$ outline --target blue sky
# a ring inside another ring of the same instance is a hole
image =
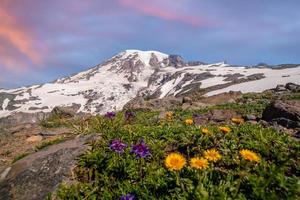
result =
[[[232,64],[253,65],[262,62],[273,64],[286,63],[300,63],[300,0],[253,0],[249,1],[233,0],[111,0],[53,0],[49,1],[33,0],[0,0],[0,67],[0,87],[9,88],[51,81],[57,78],[87,69],[126,49],[157,50],[165,53],[182,55],[186,60],[198,60],[208,62],[217,62],[225,60]]]

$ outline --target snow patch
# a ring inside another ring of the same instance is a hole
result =
[[[2,108],[4,110],[6,110],[7,107],[9,102],[11,101],[7,98],[3,101]]]

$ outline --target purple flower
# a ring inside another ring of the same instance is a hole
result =
[[[124,115],[125,115],[126,120],[127,120],[131,119],[135,117],[135,113],[131,111],[126,111]]]
[[[202,115],[198,114],[194,113],[196,114],[193,114],[192,118],[194,119],[197,118],[198,118]]]
[[[113,119],[116,115],[116,113],[114,112],[107,112],[104,116],[109,119]]]
[[[124,143],[123,144],[120,140],[116,139],[117,140],[113,140],[110,144],[110,149],[121,154],[122,152],[123,154],[128,145]]]
[[[137,157],[144,158],[150,155],[150,151],[148,146],[146,145],[144,141],[139,142],[141,143],[132,146],[131,149],[131,153],[137,154],[136,155]]]
[[[126,194],[126,195],[121,196],[120,200],[135,200],[136,199],[134,195],[130,194]]]

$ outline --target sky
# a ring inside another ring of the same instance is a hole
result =
[[[300,63],[300,0],[253,0],[249,1],[231,0],[76,0],[0,0],[0,88],[13,88],[21,86],[48,82],[78,72],[85,70],[127,49],[155,50],[170,54],[179,54],[186,60],[201,61],[212,63],[226,60],[228,63],[240,65],[254,65],[261,62],[272,64],[289,63]]]

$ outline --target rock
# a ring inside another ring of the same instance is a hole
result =
[[[45,199],[48,193],[52,192],[64,181],[68,181],[72,170],[76,162],[77,157],[85,152],[88,148],[87,142],[95,139],[95,136],[88,135],[90,136],[83,136],[50,146],[40,151],[30,155],[18,161],[11,166],[11,169],[7,169],[1,174],[2,180],[0,183],[0,199],[11,200],[40,200]]]
[[[5,169],[0,175],[0,181],[4,180],[10,171],[11,169],[11,167],[9,167]]]
[[[219,94],[204,98],[198,100],[199,102],[212,105],[218,104],[231,103],[235,103],[237,99],[239,99],[242,95],[242,93],[241,92],[237,92],[229,91],[231,92],[223,93]]]
[[[300,90],[300,85],[299,85],[292,83],[287,83],[285,86],[285,88],[293,92],[299,92]]]
[[[286,127],[290,128],[294,128],[299,127],[300,119],[300,101],[282,101],[278,100],[273,102],[268,106],[266,108],[263,112],[262,117],[263,120],[270,122],[275,122],[280,125]]]
[[[0,127],[13,127],[17,125],[27,124],[31,124],[36,123],[48,117],[51,114],[42,112],[32,113],[26,113],[18,112],[20,113],[15,113],[9,116],[2,118],[0,118]]]
[[[60,106],[54,107],[52,111],[51,112],[52,115],[57,115],[61,117],[74,117],[79,109],[80,107],[79,105],[75,104],[71,105],[73,106],[62,107]]]
[[[248,123],[252,124],[256,124],[259,123],[255,120],[250,120],[246,122],[248,122]]]
[[[68,128],[58,128],[60,129],[45,130],[42,131],[38,133],[39,135],[44,136],[52,136],[61,135],[68,134],[72,132],[72,130]]]
[[[183,103],[192,103],[194,101],[189,97],[183,97]]]
[[[194,118],[195,124],[200,124],[215,123],[226,122],[230,122],[232,117],[240,117],[240,115],[236,112],[232,110],[221,109],[219,110],[213,110],[209,111],[206,113],[198,115],[194,115]]]
[[[251,114],[247,114],[246,116],[245,114],[245,118],[244,116],[245,120],[250,121],[256,121],[257,117],[256,116]]]
[[[26,142],[33,142],[31,143],[35,142],[39,142],[43,140],[43,137],[39,135],[35,136],[32,136],[26,139]]]
[[[282,92],[287,90],[284,85],[277,85],[275,89],[275,92]]]
[[[172,109],[177,108],[182,105],[183,100],[181,97],[177,97],[169,96],[171,97],[167,97],[160,99],[151,99],[147,101],[140,97],[133,100],[129,102],[125,105],[123,109],[130,110],[146,110],[144,111],[151,110],[168,110]]]
[[[276,118],[274,119],[270,122],[274,125],[280,125],[287,128],[295,128],[300,127],[300,122],[293,121],[289,119],[283,118]]]
[[[300,131],[299,129],[296,133],[295,132],[293,136],[297,138],[300,138]]]
[[[168,59],[166,59],[162,62],[165,62],[163,63],[169,66],[173,66],[177,68],[185,66],[186,64],[182,57],[178,55],[169,55]]]
[[[260,124],[264,127],[268,127],[269,125],[269,123],[268,122],[264,120],[260,120],[259,123]]]

